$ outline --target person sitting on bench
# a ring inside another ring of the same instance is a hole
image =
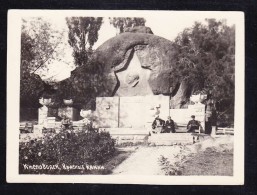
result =
[[[200,125],[199,121],[195,120],[195,115],[193,115],[190,117],[193,119],[189,121],[187,126],[188,132],[187,130],[188,134],[190,132],[194,133],[196,129],[199,129]]]
[[[165,121],[159,118],[158,114],[152,124],[152,132],[155,133],[163,133],[165,124]]]
[[[170,116],[168,116],[168,119],[165,124],[165,133],[176,133],[175,129],[175,125],[173,120],[172,120]]]

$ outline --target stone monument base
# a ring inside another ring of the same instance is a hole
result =
[[[210,136],[205,134],[193,133],[164,133],[160,134],[152,134],[152,135],[148,137],[148,143],[154,145],[173,145],[180,144],[184,145],[191,144],[210,138]]]
[[[134,143],[132,144],[138,143],[142,143],[146,141],[149,134],[149,131],[145,129],[133,128],[100,128],[99,131],[105,131],[109,132],[112,138],[116,140],[116,144],[129,143]]]

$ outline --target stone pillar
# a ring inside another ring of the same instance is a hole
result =
[[[47,106],[51,104],[51,98],[48,99],[42,98],[40,100],[39,98],[39,103],[44,106],[42,106],[42,107],[38,109],[38,125],[42,125],[46,126],[47,125],[47,121],[48,113],[49,110]]]
[[[81,117],[89,119],[93,118],[93,111],[91,110],[85,110],[81,109],[80,114]]]
[[[217,127],[216,126],[212,126],[211,135],[211,136],[215,136],[216,135],[216,131]]]
[[[77,109],[73,107],[72,108],[73,102],[73,100],[71,99],[68,100],[64,99],[63,101],[66,106],[67,107],[61,108],[59,108],[58,111],[58,116],[62,118],[64,116],[65,116],[70,119],[70,120],[75,121],[79,120],[80,117],[78,109]]]
[[[70,107],[65,107],[63,108],[59,108],[58,111],[58,116],[62,118],[64,117],[62,116],[65,116],[70,119],[70,120],[75,121],[79,120],[79,112],[76,108]]]
[[[205,119],[206,129],[206,134],[211,134],[212,130],[212,126],[216,126],[215,112],[214,103],[213,105],[213,100],[209,99],[208,101],[207,99],[206,111],[205,116],[206,114],[206,121]]]
[[[46,125],[47,121],[48,113],[48,109],[44,104],[44,106],[38,109],[38,125]]]

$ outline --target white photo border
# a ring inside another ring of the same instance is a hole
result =
[[[8,10],[8,26],[7,57],[7,125],[6,129],[7,133],[6,179],[8,183],[90,183],[131,184],[186,185],[244,185],[244,119],[245,114],[244,108],[245,102],[244,98],[245,90],[245,48],[244,35],[245,37],[244,25],[245,21],[243,12],[229,11],[153,11],[117,10],[30,10]],[[82,16],[115,17],[138,16],[143,17],[150,14],[153,15],[161,15],[164,17],[170,17],[175,14],[182,22],[188,17],[193,14],[197,14],[207,18],[214,18],[218,16],[226,18],[234,18],[236,28],[235,73],[235,100],[234,149],[233,176],[154,176],[126,175],[122,176],[118,175],[23,175],[19,174],[19,132],[19,108],[20,64],[20,47],[21,17],[51,16],[55,17],[62,16]]]

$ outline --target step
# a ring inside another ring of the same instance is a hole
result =
[[[106,131],[110,133],[110,135],[148,135],[149,133],[150,132],[146,129],[142,128],[99,128],[99,131]]]
[[[148,137],[148,143],[156,145],[165,145],[182,144],[192,144],[193,142],[193,138],[194,136],[190,133],[163,133],[161,134],[152,134],[152,135]]]

